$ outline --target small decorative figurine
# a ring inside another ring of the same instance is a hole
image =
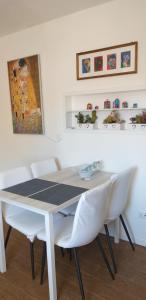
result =
[[[133,108],[138,108],[138,103],[134,103],[133,106]]]
[[[113,108],[120,108],[120,101],[117,97],[113,102]]]
[[[128,103],[129,102],[126,101],[122,102],[122,108],[128,108]]]
[[[95,110],[98,110],[99,108],[100,107],[96,105],[95,108]]]
[[[90,103],[88,103],[87,106],[87,110],[92,110],[93,109],[93,105]]]
[[[108,99],[104,101],[104,109],[110,109],[111,107],[111,103]]]

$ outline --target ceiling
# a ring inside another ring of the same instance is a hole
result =
[[[2,36],[25,29],[29,27],[43,23],[56,18],[60,17],[82,10],[86,9],[90,7],[102,4],[112,0],[0,0],[0,36]]]

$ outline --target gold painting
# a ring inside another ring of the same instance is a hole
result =
[[[32,56],[18,59],[8,62],[9,83],[10,87],[11,103],[12,114],[13,126],[13,132],[15,133],[38,134],[42,134],[43,132],[42,116],[41,97],[40,89],[39,72],[38,55],[34,55]]]

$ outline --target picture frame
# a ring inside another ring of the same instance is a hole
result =
[[[11,106],[12,117],[13,129],[13,133],[22,134],[44,134],[43,121],[43,117],[42,100],[40,78],[40,68],[39,55],[33,55],[31,56],[18,58],[8,62],[8,72],[10,92]]]
[[[127,43],[125,44],[117,45],[110,47],[78,53],[76,55],[76,66],[77,80],[91,79],[94,78],[112,76],[123,75],[137,73],[137,68],[138,62],[137,64],[138,48],[138,42],[136,41],[134,42]]]

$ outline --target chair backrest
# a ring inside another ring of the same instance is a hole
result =
[[[56,172],[58,169],[57,164],[54,158],[49,158],[51,159],[41,161],[35,162],[31,164],[31,168],[34,179],[35,178],[45,175],[47,175],[49,173]]]
[[[71,236],[69,243],[69,247],[78,247],[89,243],[95,239],[102,227],[104,223],[107,213],[109,202],[109,196],[112,184],[111,181],[109,181],[104,184],[103,184],[98,187],[84,193],[81,197],[78,204],[74,219],[73,228]]]
[[[31,169],[28,167],[22,166],[24,167],[20,167],[12,169],[2,172],[0,172],[0,189],[2,189],[18,184],[32,179],[33,178],[32,176]],[[7,216],[11,216],[22,211],[24,209],[8,204],[4,204],[3,207],[3,214],[5,219]]]
[[[124,210],[126,206],[128,199],[129,190],[132,179],[132,177],[134,173],[136,168],[134,167],[132,167],[113,176],[112,177],[111,179],[113,182],[110,202],[109,209],[107,217],[107,220],[115,220]]]

